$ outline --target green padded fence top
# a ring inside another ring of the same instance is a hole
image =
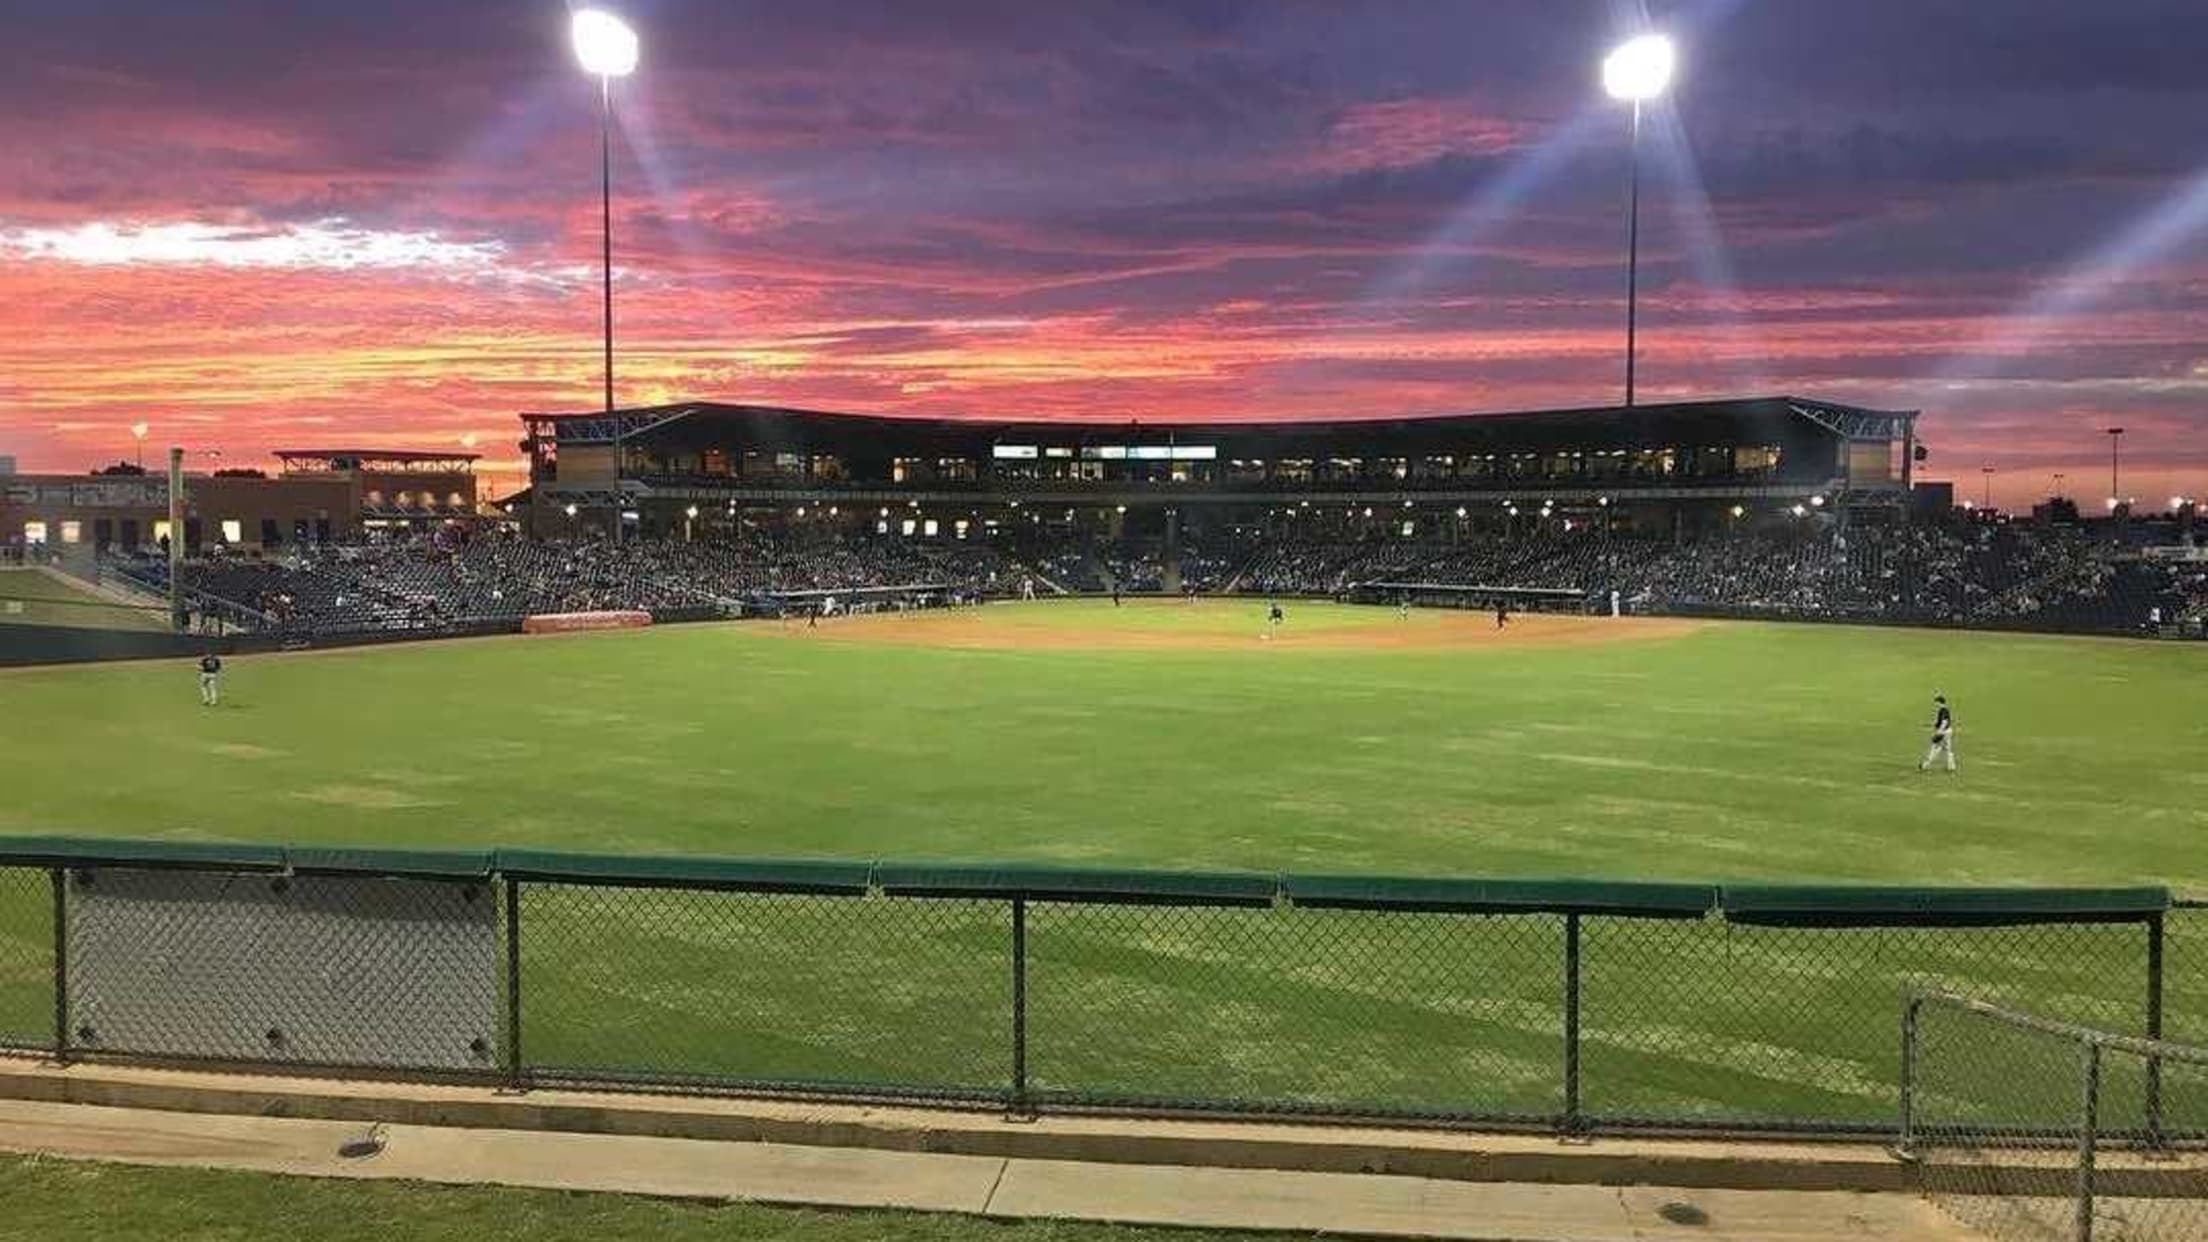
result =
[[[1555,912],[1687,918],[1704,917],[1717,906],[1718,889],[1708,885],[1570,880],[1492,880],[1341,875],[1321,876],[1290,875],[1283,878],[1284,893],[1297,906],[1325,908],[1388,909],[1472,912]]]
[[[1978,926],[2033,923],[2138,921],[2167,911],[2172,903],[2168,890],[2162,887],[2058,888],[1985,887],[1979,888],[1769,885],[1726,885],[1720,894],[1724,915],[1728,922],[1750,925],[1842,927],[1855,926]]]
[[[1132,870],[972,864],[903,864],[883,862],[875,865],[875,885],[892,895],[977,897],[1022,897],[1040,900],[1135,904],[1189,904],[1223,906],[1264,906],[1272,904],[1281,887],[1276,876],[1256,873]]]
[[[0,868],[138,867],[366,875],[480,881],[496,875],[527,882],[860,896],[876,891],[895,896],[1128,904],[1260,907],[1281,903],[1310,908],[1509,914],[1562,913],[1639,918],[1701,918],[1713,913],[1742,925],[1825,927],[1958,926],[2141,921],[2173,908],[2166,887],[2033,888],[1962,888],[1744,884],[1723,886],[1583,880],[1488,879],[1112,869],[1023,865],[688,857],[578,853],[515,849],[469,851],[315,847],[60,836],[0,836]]]
[[[190,842],[70,836],[0,836],[0,865],[45,867],[64,866],[126,866],[156,868],[166,867],[282,871],[285,867],[285,850],[279,846],[214,842]]]
[[[740,891],[862,895],[869,891],[872,863],[829,860],[772,860],[570,853],[527,850],[499,850],[493,861],[494,869],[510,878],[565,883],[725,889]]]

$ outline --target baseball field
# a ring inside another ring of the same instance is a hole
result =
[[[1285,625],[1268,637],[1261,601],[1005,604],[958,612],[430,643],[232,659],[220,708],[201,708],[190,664],[123,664],[0,672],[0,830],[388,846],[528,846],[603,851],[1471,876],[1930,884],[2164,884],[2208,893],[2208,646],[1779,624],[1519,616],[1288,604]],[[1222,912],[1068,907],[1031,916],[1030,1072],[1039,1089],[1538,1115],[1556,1110],[1560,920]],[[546,887],[524,898],[530,1058],[539,1065],[993,1089],[1004,1082],[1005,907]],[[1891,1114],[1897,979],[2000,982],[2003,997],[2089,1019],[2136,1020],[2137,927],[2021,928],[1973,937],[1600,922],[1588,930],[1587,1108],[1601,1115],[1884,1123]],[[34,1038],[46,1022],[43,878],[0,903],[0,1032]],[[2208,946],[2190,921],[2171,931],[2171,1034],[2208,1035]],[[1935,691],[1954,702],[1961,772],[1919,774]]]
[[[1976,883],[2159,883],[2208,890],[2208,646],[1801,625],[1518,616],[1499,634],[1488,615],[1291,603],[1279,636],[1267,641],[1259,602],[1006,604],[962,612],[841,619],[819,627],[754,623],[545,638],[472,640],[232,659],[220,709],[202,709],[188,661],[0,672],[0,831],[423,846],[502,844],[602,850],[1453,874]],[[1936,691],[1955,703],[1960,775],[1918,774]]]

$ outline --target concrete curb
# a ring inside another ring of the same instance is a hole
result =
[[[1063,1116],[1017,1121],[979,1113],[847,1104],[550,1090],[513,1093],[486,1087],[255,1076],[94,1064],[58,1065],[0,1059],[0,1098],[135,1109],[448,1127],[694,1139],[1089,1163],[1406,1176],[1451,1182],[1613,1186],[1654,1185],[1696,1189],[1909,1192],[1920,1189],[1919,1169],[1875,1145],[1618,1138],[1566,1144],[1552,1137],[1254,1123]],[[2208,1183],[2208,1156],[2160,1163],[2109,1152],[2101,1169],[2146,1193],[2200,1193]],[[2041,1162],[2018,1160],[2020,1171]]]

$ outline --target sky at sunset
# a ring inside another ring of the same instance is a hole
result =
[[[643,66],[614,89],[618,397],[628,405],[697,398],[875,411],[1067,418],[1333,417],[1614,403],[1621,380],[1626,113],[1598,89],[1597,62],[1628,25],[1626,5],[1592,0],[629,0]],[[591,409],[599,400],[597,91],[571,59],[560,0],[12,0],[0,87],[0,449],[26,469],[79,470],[132,453],[129,426],[240,462],[295,445],[476,446],[498,472],[518,469],[518,411]],[[1931,471],[2012,504],[2046,492],[2056,471],[2096,501],[2107,489],[2107,424],[2125,425],[2126,491],[2154,501],[2208,492],[2208,10],[2199,0],[1686,0],[1653,8],[1681,48],[1681,80],[1644,128],[1641,400],[1780,392],[1924,412]]]

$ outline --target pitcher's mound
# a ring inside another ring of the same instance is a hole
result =
[[[1175,600],[1130,601],[1117,609],[1107,602],[1055,601],[832,618],[814,627],[799,621],[785,621],[778,631],[795,639],[989,650],[1247,650],[1440,650],[1530,646],[1564,646],[1670,638],[1702,628],[1707,622],[1666,618],[1616,618],[1545,614],[1513,614],[1505,628],[1497,629],[1492,613],[1431,609],[1400,617],[1393,608],[1285,601],[1286,622],[1269,632],[1262,600],[1209,598],[1193,604]]]

